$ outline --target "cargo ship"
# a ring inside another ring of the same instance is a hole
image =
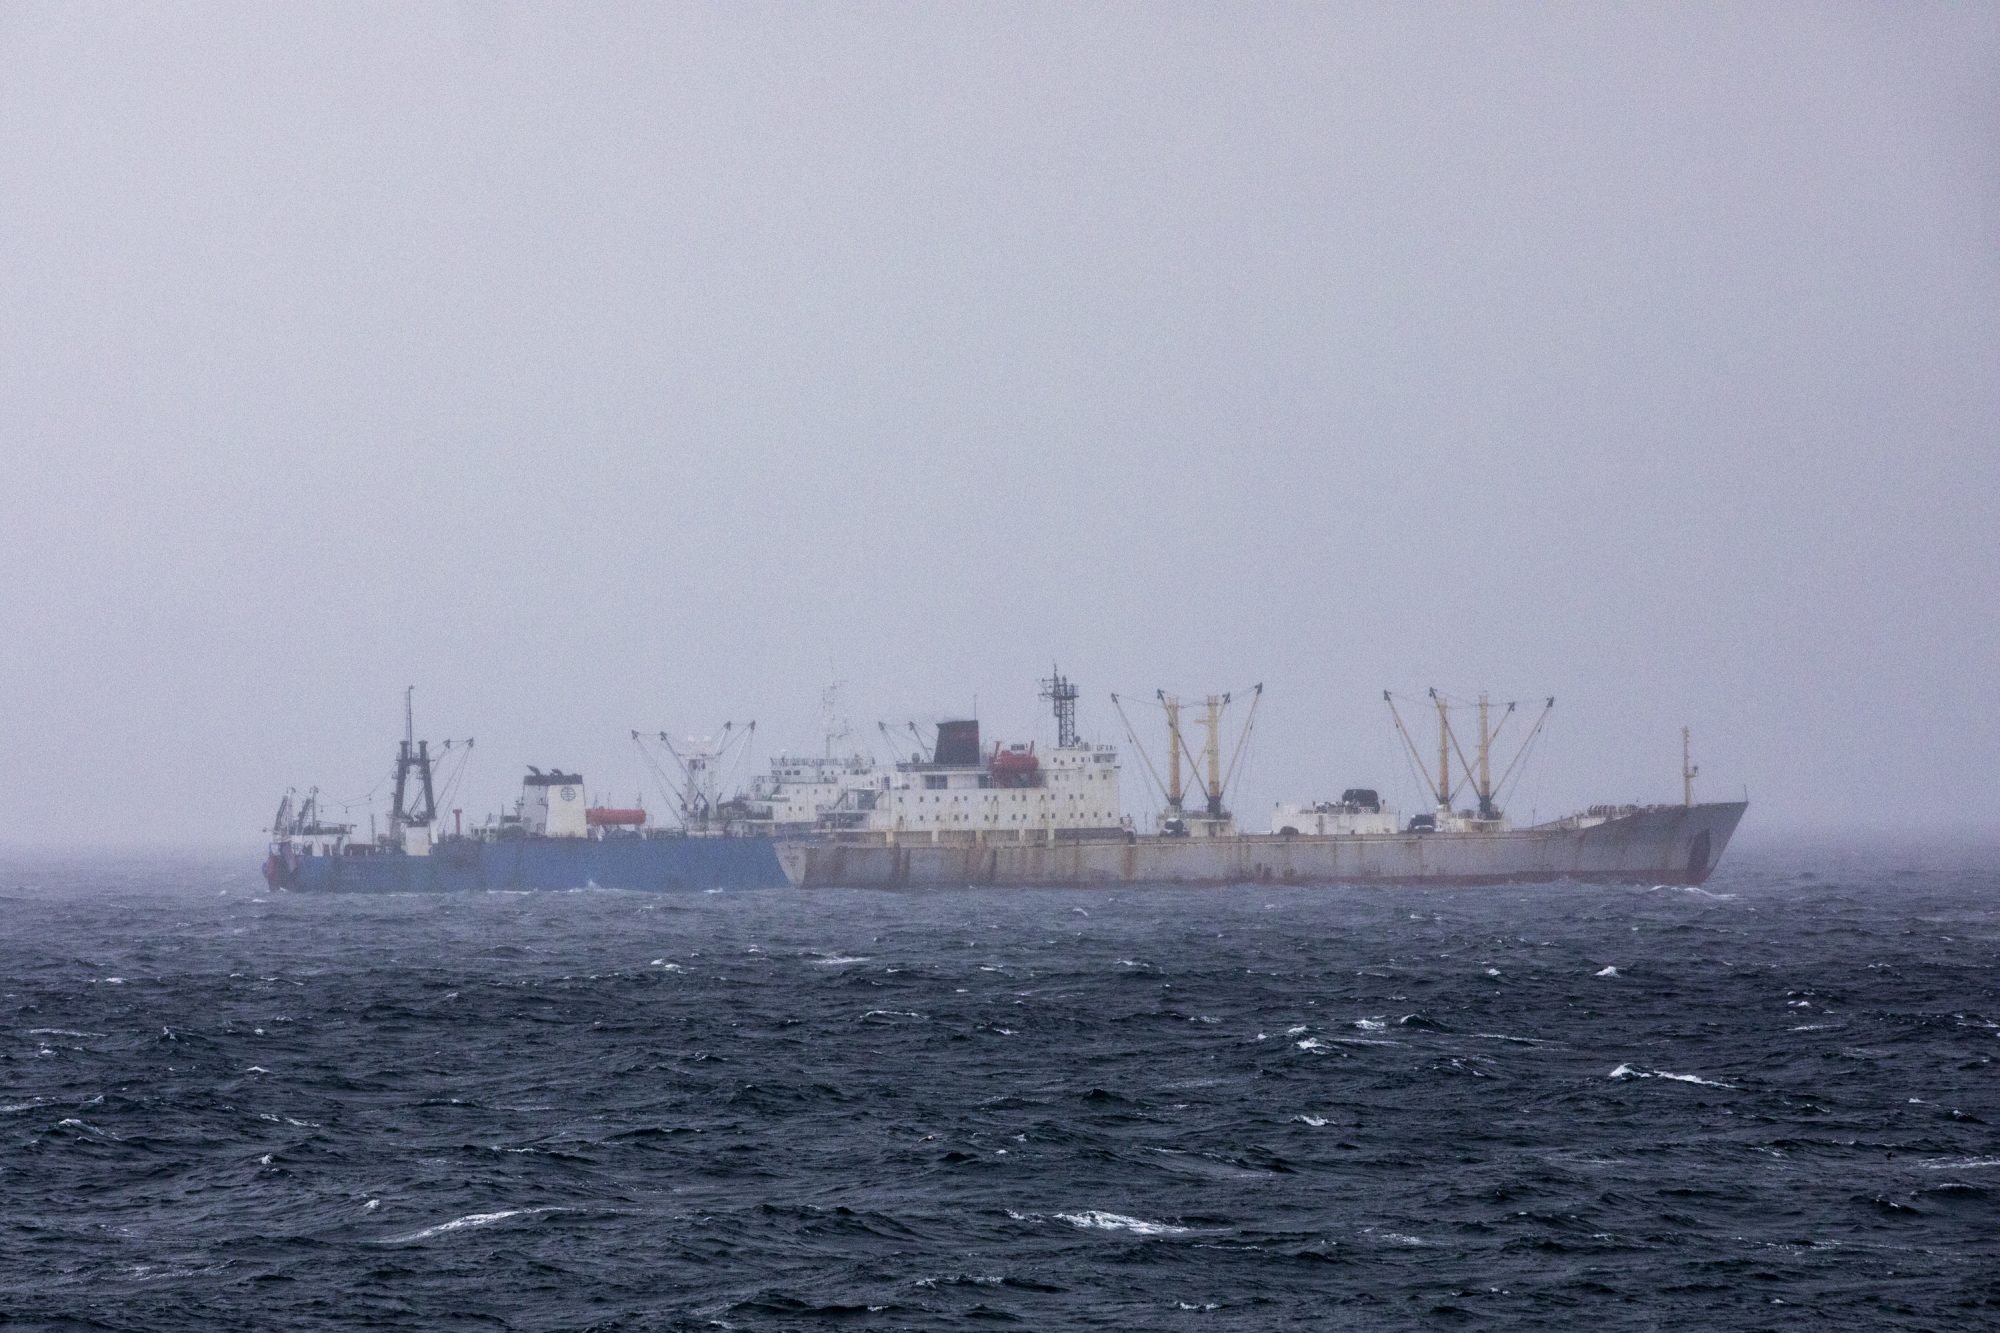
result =
[[[355,826],[325,817],[317,790],[284,797],[273,820],[263,874],[271,888],[296,892],[431,892],[597,888],[653,891],[776,888],[787,885],[770,836],[708,817],[707,796],[698,792],[693,812],[685,801],[679,826],[655,827],[643,806],[590,805],[581,773],[529,767],[512,811],[470,831],[460,827],[456,810],[450,830],[442,829],[430,742],[416,739],[409,698],[406,693],[405,734],[397,752],[389,829],[384,835],[357,839]]]
[[[1370,788],[1348,788],[1339,800],[1280,803],[1266,832],[1242,832],[1223,799],[1249,736],[1261,685],[1248,696],[1249,714],[1225,768],[1220,724],[1231,695],[1209,695],[1197,705],[1205,712],[1206,742],[1198,758],[1181,730],[1182,701],[1161,692],[1155,697],[1168,722],[1164,780],[1127,719],[1127,732],[1164,800],[1151,830],[1141,832],[1121,811],[1119,750],[1079,740],[1075,723],[1076,687],[1056,671],[1041,690],[1055,709],[1057,743],[1042,755],[1030,744],[982,744],[976,719],[941,723],[934,748],[895,765],[866,815],[852,826],[778,844],[789,881],[801,887],[951,888],[973,886],[1226,885],[1495,885],[1569,880],[1608,884],[1700,885],[1712,874],[1747,807],[1747,801],[1696,803],[1684,731],[1681,804],[1601,806],[1517,829],[1497,799],[1546,722],[1551,698],[1498,783],[1492,777],[1492,745],[1517,708],[1505,704],[1501,727],[1493,727],[1488,701],[1479,700],[1476,759],[1468,763],[1445,699],[1432,690],[1439,717],[1438,767],[1423,775],[1436,805],[1403,821]],[[1417,756],[1392,697],[1386,695],[1398,734]],[[1183,781],[1183,758],[1195,792]]]

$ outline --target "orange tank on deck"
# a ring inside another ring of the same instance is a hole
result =
[[[626,808],[597,807],[586,810],[587,825],[591,827],[638,826],[646,822],[646,812],[641,808]]]

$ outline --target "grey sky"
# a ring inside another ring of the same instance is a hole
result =
[[[385,769],[409,683],[427,735],[479,737],[467,808],[498,807],[523,763],[578,765],[607,796],[638,786],[631,727],[689,732],[752,716],[769,744],[813,745],[819,688],[837,675],[857,724],[979,709],[992,735],[1050,734],[1033,686],[1053,658],[1083,685],[1085,733],[1123,743],[1106,694],[1268,685],[1241,810],[1366,782],[1414,797],[1378,699],[1383,687],[1559,697],[1557,723],[1515,810],[1678,796],[1678,727],[1694,726],[1705,794],[1752,794],[1751,829],[1864,824],[2000,828],[2000,81],[2000,9],[1964,6],[96,6],[0,5],[0,842],[252,839],[289,783],[360,793]]]

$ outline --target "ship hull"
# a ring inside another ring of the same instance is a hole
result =
[[[763,837],[668,838],[530,838],[501,840],[445,839],[427,855],[415,856],[389,852],[319,856],[287,856],[274,852],[264,867],[272,887],[290,891],[372,893],[561,890],[591,887],[647,891],[774,888],[788,885],[771,840]]]
[[[1332,836],[1242,835],[1208,838],[1095,838],[1053,843],[902,842],[893,845],[826,842],[785,846],[780,852],[788,877],[801,887],[1107,886],[1133,884],[1212,886],[1273,883],[1307,886],[1356,885],[1489,885],[1569,880],[1601,883],[1700,885],[1711,874],[1748,805],[1736,802],[1645,809],[1585,827],[1554,825],[1502,832]]]

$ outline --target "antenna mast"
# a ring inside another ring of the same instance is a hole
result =
[[[1076,748],[1079,744],[1075,721],[1075,707],[1080,692],[1052,663],[1052,676],[1042,682],[1041,698],[1052,702],[1058,729],[1058,748]]]
[[[842,682],[835,681],[822,690],[821,709],[825,748],[824,757],[830,760],[837,757],[836,746],[850,744],[852,735],[848,720],[841,708],[839,698]]]
[[[1692,806],[1693,783],[1699,768],[1691,764],[1690,729],[1685,725],[1682,729],[1683,753],[1683,784],[1684,806]]]

